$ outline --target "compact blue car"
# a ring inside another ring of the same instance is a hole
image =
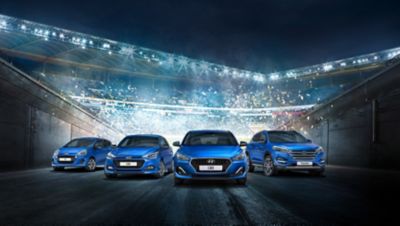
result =
[[[112,178],[122,174],[126,175],[147,174],[153,175],[157,177],[162,177],[167,172],[172,172],[172,166],[173,152],[167,141],[164,137],[157,135],[132,135],[126,137],[121,141],[116,149],[108,153],[106,163],[104,169],[105,176],[108,178]]]
[[[54,152],[52,159],[52,166],[55,171],[62,170],[66,167],[84,168],[88,171],[94,171],[96,167],[103,166],[106,159],[107,153],[111,151],[112,145],[110,141],[104,139],[93,137],[87,137],[81,138],[74,139],[69,142],[65,145]]]
[[[248,143],[246,151],[250,159],[250,166],[249,171],[252,172],[255,166],[262,166],[265,176],[271,176],[275,175],[282,170],[293,170],[308,171],[312,174],[319,175],[323,174],[325,167],[325,153],[321,147],[315,144],[314,144],[299,133],[295,131],[261,131],[253,136],[252,140]]]
[[[245,142],[241,142],[239,145],[236,139],[232,133],[228,131],[203,130],[199,131],[189,131],[184,138],[181,145],[178,141],[173,144],[179,147],[174,157],[174,172],[175,184],[181,184],[185,180],[207,179],[230,180],[235,180],[240,184],[245,185],[247,180],[248,160],[245,153],[240,146],[247,146]]]

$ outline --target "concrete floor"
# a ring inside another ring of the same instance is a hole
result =
[[[174,186],[172,174],[160,179],[154,179],[150,177],[127,177],[110,180],[104,178],[102,169],[92,173],[79,170],[69,170],[62,172],[55,172],[48,168],[14,172],[0,173],[0,224],[104,224],[252,224],[274,224],[278,225],[293,224],[370,224],[381,221],[386,222],[396,217],[394,208],[387,205],[392,203],[397,204],[399,187],[400,172],[366,170],[336,167],[328,167],[326,177],[315,177],[302,173],[286,173],[276,177],[265,177],[259,172],[249,174],[247,186],[240,186],[230,182],[206,182],[202,181],[187,183],[181,186]]]

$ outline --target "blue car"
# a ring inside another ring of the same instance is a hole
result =
[[[107,153],[112,150],[112,146],[111,142],[105,139],[98,138],[94,137],[87,137],[81,138],[74,139],[69,142],[65,145],[54,152],[52,159],[52,166],[55,171],[62,170],[67,167],[84,168],[88,171],[94,171],[96,167],[103,166],[105,162]]]
[[[248,143],[246,151],[250,159],[250,166],[249,171],[252,172],[255,166],[259,166],[263,167],[264,174],[267,176],[272,176],[278,174],[279,171],[288,170],[292,170],[307,171],[315,175],[322,175],[325,169],[325,157],[326,155],[322,147],[311,142],[311,140],[307,139],[299,133],[295,131],[261,131],[253,136],[252,140]]]
[[[174,142],[174,145],[179,147],[174,157],[174,176],[175,184],[180,184],[184,182],[184,180],[193,180],[204,179],[208,180],[212,179],[225,180],[235,180],[240,184],[245,185],[247,180],[248,160],[245,153],[240,146],[247,146],[245,142],[241,142],[239,145],[236,139],[232,133],[228,131],[203,130],[199,131],[189,131],[184,138],[182,144],[178,141]]]
[[[164,137],[157,135],[132,135],[126,137],[121,141],[116,149],[108,153],[104,170],[105,176],[108,178],[113,178],[119,175],[131,175],[144,174],[153,175],[159,178],[163,176],[167,172],[172,172],[172,166],[173,152],[167,141]]]

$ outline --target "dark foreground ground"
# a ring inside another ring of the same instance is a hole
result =
[[[315,177],[302,173],[288,173],[275,177],[266,177],[260,173],[250,173],[247,186],[240,186],[230,182],[198,182],[188,183],[181,186],[174,186],[172,174],[162,179],[154,179],[150,177],[131,177],[109,180],[104,178],[102,170],[92,173],[76,170],[68,170],[64,172],[53,172],[50,168],[16,172],[0,173],[0,225],[17,224],[58,225],[81,224],[103,225],[114,224],[224,224],[274,224],[278,225],[297,224],[305,225],[312,224],[375,224],[380,221],[384,224],[397,217],[396,209],[398,205],[400,172],[364,170],[334,167],[329,167],[325,177]],[[389,207],[392,202],[395,207]]]

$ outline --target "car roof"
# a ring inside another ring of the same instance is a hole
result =
[[[204,133],[202,132],[207,133],[231,133],[231,131],[227,130],[191,130],[187,132],[190,133]]]
[[[131,135],[127,135],[126,137],[147,137],[160,138],[164,138],[163,136],[155,134],[135,134]]]

